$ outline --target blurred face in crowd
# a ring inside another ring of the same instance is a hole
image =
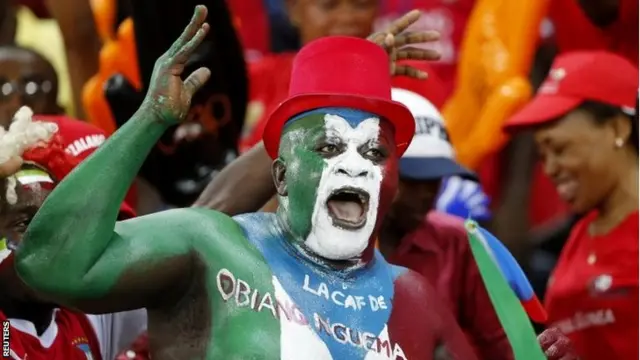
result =
[[[63,113],[57,103],[57,77],[54,69],[43,57],[29,50],[16,47],[0,47],[0,125],[6,128],[10,123],[15,112],[23,105],[31,107],[35,114],[47,114],[51,115]]]
[[[336,35],[351,36],[365,38],[372,32],[374,22],[377,16],[379,0],[288,0],[288,6],[291,22],[299,30],[302,45],[321,37]]]
[[[15,175],[18,180],[16,191],[19,200],[14,204],[9,204],[5,197],[6,181],[3,182],[0,209],[0,238],[4,238],[6,242],[6,248],[11,251],[20,243],[27,228],[36,213],[52,190],[53,186],[53,181],[49,174],[37,167],[27,164],[22,167],[22,169]],[[9,283],[16,278],[12,274],[8,273],[11,269],[0,262],[0,288],[6,288],[11,289],[12,298],[16,298],[20,300],[32,300],[36,297],[25,287]]]
[[[413,180],[400,178],[397,194],[387,218],[390,224],[394,227],[405,232],[410,232],[414,230],[423,222],[426,215],[434,206],[441,184],[441,179],[427,180]]]
[[[314,254],[328,260],[346,260],[357,259],[373,242],[373,236],[390,205],[397,188],[397,160],[395,156],[395,142],[392,124],[372,114],[356,110],[339,108],[328,108],[312,111],[290,122],[285,128],[280,147],[279,158],[273,164],[273,177],[279,196],[279,215],[295,238]]]
[[[598,119],[590,112],[579,108],[570,112],[558,120],[535,131],[535,141],[546,173],[555,184],[559,196],[570,205],[573,211],[580,214],[599,206],[615,188],[622,173],[629,164],[625,160],[629,153],[634,151],[629,143],[631,131],[631,124],[627,117],[620,115],[605,119]],[[623,139],[625,144],[621,147],[616,145],[616,139]]]

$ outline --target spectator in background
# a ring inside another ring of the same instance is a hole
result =
[[[49,359],[54,360],[113,359],[119,350],[129,343],[146,328],[146,312],[142,310],[100,315],[86,315],[73,310],[59,307],[43,299],[22,283],[15,271],[12,251],[20,242],[29,223],[54,187],[84,158],[96,149],[104,135],[101,130],[88,124],[62,117],[49,117],[42,120],[57,125],[57,131],[47,145],[34,148],[20,155],[25,161],[22,166],[8,171],[6,166],[1,166],[3,191],[0,195],[0,257],[0,319],[10,321],[10,359]],[[21,127],[12,127],[8,135],[0,137],[3,149],[7,150],[7,140],[15,139],[26,140],[19,130],[41,134],[49,129],[44,123],[38,122],[31,123],[31,119],[20,119],[20,114],[16,121],[22,121]],[[135,216],[132,208],[123,202],[120,209],[120,219],[126,219]],[[15,190],[15,202],[6,194],[9,189]],[[12,176],[18,186],[13,188],[7,176]],[[93,143],[87,143],[84,139],[94,139]]]
[[[638,30],[639,20],[638,16],[639,6],[639,0],[555,0],[550,2],[549,17],[554,26],[556,44],[560,52],[580,50],[607,50],[618,54],[626,58],[634,64],[638,64],[639,38]]]
[[[7,129],[12,120],[15,113],[22,106],[29,106],[34,112],[38,118],[45,118],[49,121],[76,122],[64,115],[64,110],[57,101],[58,95],[58,76],[52,64],[36,51],[30,49],[12,45],[0,46],[0,100],[0,126]],[[73,147],[66,149],[75,156],[81,156],[82,159],[88,156],[88,150],[92,150],[101,145],[106,136],[105,132],[92,127],[100,136],[77,137],[77,144],[73,146],[73,140],[66,144]],[[135,187],[127,194],[127,201],[134,206],[137,202]]]
[[[411,83],[404,82],[404,88],[393,88],[392,93],[393,98],[408,107],[416,120],[416,134],[411,144],[399,162],[399,191],[386,218],[379,236],[379,249],[387,260],[394,264],[407,267],[425,276],[436,288],[438,294],[450,308],[460,326],[475,349],[479,359],[512,359],[513,355],[507,338],[493,308],[473,256],[462,220],[439,211],[434,211],[443,178],[455,176],[445,191],[448,197],[442,203],[454,207],[464,215],[470,213],[468,202],[460,201],[462,189],[454,189],[454,182],[461,181],[478,184],[475,174],[456,163],[452,146],[449,141],[441,114],[421,93],[429,83],[415,80]]]
[[[342,35],[366,38],[372,31],[379,7],[379,0],[337,0],[328,2],[319,0],[289,0],[286,2],[290,21],[298,31],[302,45],[321,37],[332,35]],[[241,144],[241,151],[246,151],[261,140],[267,117],[274,108],[285,98],[289,90],[290,74],[295,52],[287,52],[268,56],[255,63],[249,64],[249,77],[250,87],[249,96],[250,102],[248,108],[244,138]]]
[[[633,359],[638,357],[638,130],[637,111],[634,107],[638,88],[638,70],[636,66],[618,55],[601,51],[567,53],[558,57],[535,98],[505,125],[508,131],[533,129],[538,152],[541,156],[545,172],[553,181],[561,198],[567,202],[573,212],[584,216],[574,226],[550,280],[546,300],[550,323],[566,333],[576,346],[578,353],[583,360],[620,359]]]
[[[0,100],[0,126],[7,128],[11,122],[14,115],[21,106],[29,106],[36,114],[49,115],[59,115],[65,112],[57,102],[58,90],[58,76],[52,65],[40,54],[30,49],[16,46],[0,46]]]

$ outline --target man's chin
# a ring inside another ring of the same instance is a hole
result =
[[[354,243],[350,244],[338,243],[331,241],[333,242],[316,243],[312,242],[305,245],[317,256],[332,261],[343,261],[356,260],[360,258],[367,247],[369,243],[359,244]]]

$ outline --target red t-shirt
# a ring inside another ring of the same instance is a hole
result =
[[[492,360],[513,359],[511,347],[492,305],[470,248],[466,230],[462,219],[432,210],[420,227],[403,238],[397,253],[387,259],[391,263],[406,267],[419,273],[425,277],[433,284],[444,303],[448,305],[468,339],[474,346],[479,358]]]
[[[13,319],[9,321],[1,311],[0,320],[2,319],[3,333],[7,325],[9,332],[9,356],[5,357],[5,348],[3,348],[3,359],[7,358],[15,360],[85,360],[89,359],[98,360],[102,359],[99,342],[94,329],[86,315],[58,308],[54,313],[54,319],[48,329],[39,336],[36,334],[32,324],[27,321]]]
[[[240,151],[244,152],[262,140],[262,135],[269,115],[281,102],[287,98],[289,89],[291,74],[295,53],[285,53],[268,55],[253,63],[248,63],[248,70],[250,83],[249,96],[250,103],[249,112],[253,111],[257,111],[256,118],[249,121],[253,122],[245,124],[245,132],[240,143]]]
[[[638,315],[638,280],[639,254],[638,249],[639,215],[637,211],[630,215],[612,231],[605,235],[591,236],[588,231],[589,225],[597,216],[596,212],[590,213],[575,225],[551,278],[546,297],[546,305],[550,324],[556,326],[570,338],[582,360],[590,360],[617,359],[624,360],[638,359]]]
[[[619,0],[619,15],[617,21],[604,29],[600,29],[591,23],[578,4],[576,0],[554,0],[550,2],[549,17],[554,25],[556,42],[561,52],[586,49],[605,49],[621,55],[627,58],[634,64],[638,64],[639,38],[638,30],[639,20],[638,16],[639,6],[639,0]]]
[[[410,10],[417,9],[421,10],[423,15],[412,28],[419,31],[432,30],[440,32],[440,41],[425,46],[438,50],[442,56],[440,61],[429,63],[433,70],[444,83],[447,96],[454,90],[457,65],[460,47],[469,17],[476,2],[475,0],[388,0],[381,3],[380,16],[376,24],[376,30],[383,29],[391,22]]]
[[[234,18],[234,22],[241,42],[244,49],[247,62],[251,62],[260,58],[264,55],[270,52],[270,31],[268,15],[264,5],[263,0],[227,0],[227,4],[231,13]]]

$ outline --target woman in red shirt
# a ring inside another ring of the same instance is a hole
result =
[[[561,198],[566,201],[575,213],[585,215],[574,227],[549,283],[546,302],[550,325],[556,326],[569,336],[583,360],[618,359],[622,360],[638,358],[638,143],[638,124],[636,99],[638,88],[638,70],[635,65],[619,55],[601,51],[567,53],[558,57],[535,98],[506,124],[507,131],[533,127],[535,140],[546,174],[552,179]]]

